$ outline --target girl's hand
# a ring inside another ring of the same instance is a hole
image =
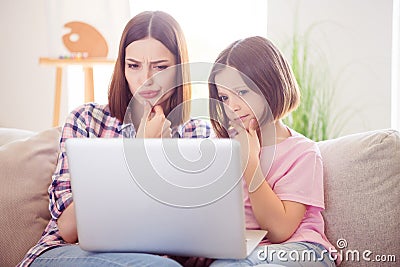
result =
[[[205,258],[199,257],[193,257],[175,256],[167,256],[170,258],[176,261],[185,267],[206,267],[210,266],[214,259]]]
[[[63,212],[58,219],[57,222],[58,227],[60,236],[62,237],[65,242],[70,243],[76,243],[78,240],[77,228],[76,221],[74,203],[73,201]]]
[[[145,101],[144,108],[143,116],[140,123],[136,136],[138,138],[169,138],[172,136],[171,123],[168,119],[166,119],[165,115],[161,106],[157,105],[152,108],[149,102]]]
[[[257,133],[257,121],[253,118],[249,123],[249,128],[248,130],[243,127],[243,125],[236,122],[232,122],[232,126],[234,127],[238,134],[233,138],[240,142],[241,148],[241,154],[242,170],[244,173],[249,172],[253,173],[257,167],[259,162],[259,155],[261,149],[259,139]]]
[[[215,260],[206,258],[198,257],[189,257],[183,264],[184,267],[207,267],[211,265],[211,263]]]

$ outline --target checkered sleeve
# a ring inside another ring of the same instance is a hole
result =
[[[211,129],[210,124],[208,121],[197,119],[191,119],[183,125],[181,135],[182,138],[206,138],[210,137]]]
[[[53,219],[57,220],[62,213],[72,201],[72,197],[70,181],[70,177],[68,165],[68,161],[65,146],[65,141],[69,138],[73,138],[88,137],[84,115],[85,117],[85,107],[81,106],[72,111],[67,118],[62,131],[62,135],[60,141],[60,152],[57,165],[56,170],[52,177],[52,182],[49,187],[49,192],[50,202],[49,207]]]
[[[120,121],[110,115],[108,106],[104,106],[93,103],[87,103],[73,110],[68,116],[64,125],[60,142],[60,152],[56,169],[52,177],[52,182],[48,189],[50,201],[49,207],[52,218],[45,229],[41,238],[37,244],[28,251],[24,258],[17,266],[29,266],[35,258],[49,248],[68,245],[61,237],[58,230],[57,220],[65,209],[72,201],[72,195],[68,162],[65,146],[65,141],[69,138],[95,138],[99,137],[108,138],[113,138],[122,137],[121,130],[122,125]]]

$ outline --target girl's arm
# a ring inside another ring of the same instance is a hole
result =
[[[57,220],[58,234],[65,242],[74,243],[78,240],[77,234],[75,214],[71,188],[68,161],[65,146],[65,141],[69,138],[84,138],[89,136],[86,130],[85,115],[89,113],[87,112],[88,106],[80,106],[69,114],[64,125],[60,142],[60,153],[56,170],[52,178],[52,183],[49,189],[50,206],[50,210],[53,220]]]
[[[268,231],[267,238],[274,243],[280,243],[288,239],[295,232],[304,216],[306,209],[305,205],[297,202],[289,201],[281,201],[266,181],[259,164],[259,158],[252,160],[250,159],[249,163],[245,171],[244,175],[247,185],[250,185],[251,180],[259,181],[262,180],[262,184],[253,192],[249,192],[249,196],[253,211],[256,219],[261,228]]]
[[[78,240],[76,221],[74,206],[74,205],[73,201],[63,212],[58,219],[57,224],[58,224],[59,232],[60,236],[68,243],[76,243]]]
[[[240,142],[242,151],[242,166],[244,170],[243,176],[249,189],[249,196],[255,218],[262,229],[268,231],[267,236],[270,241],[274,243],[280,243],[288,239],[295,232],[304,216],[306,209],[306,205],[297,202],[289,201],[281,201],[266,181],[260,166],[260,143],[257,134],[257,121],[253,119],[249,124],[249,129],[247,130],[235,125],[239,134],[235,138]],[[260,185],[254,191],[252,181],[261,181]]]

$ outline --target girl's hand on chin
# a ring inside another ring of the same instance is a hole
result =
[[[171,126],[171,122],[166,118],[162,108],[160,105],[157,105],[152,108],[152,107],[148,101],[145,101],[144,105],[144,109],[143,116],[140,122],[136,136],[138,138],[170,138],[172,133]]]
[[[257,122],[254,118],[249,121],[249,128],[248,130],[243,127],[243,125],[235,121],[231,121],[231,125],[233,126],[237,133],[234,139],[240,142],[241,148],[242,170],[245,172],[250,163],[255,163],[259,161],[260,147],[260,142],[257,133]]]

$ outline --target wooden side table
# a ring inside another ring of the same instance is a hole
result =
[[[84,74],[85,88],[85,102],[94,102],[94,89],[93,70],[93,66],[97,65],[106,64],[115,64],[115,60],[111,59],[103,58],[91,58],[63,59],[42,57],[38,60],[40,65],[48,65],[56,67],[55,94],[54,100],[53,119],[53,127],[57,126],[59,125],[60,107],[61,99],[62,77],[63,68],[66,66],[75,65],[79,65],[83,67]]]

